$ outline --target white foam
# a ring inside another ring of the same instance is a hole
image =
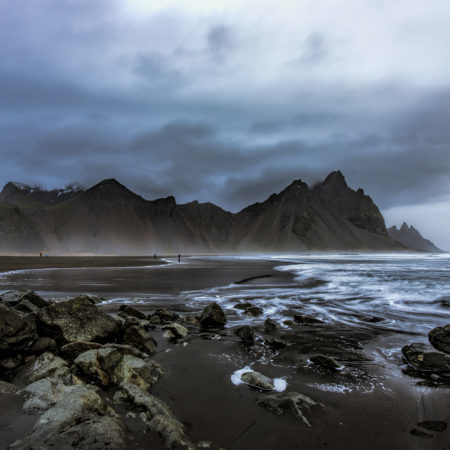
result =
[[[242,381],[241,376],[245,373],[250,372],[254,372],[251,368],[250,366],[247,366],[234,372],[231,376],[231,382],[235,385],[237,386],[243,384],[247,384]],[[274,378],[273,380],[274,386],[274,390],[277,392],[281,392],[285,391],[287,387],[287,383],[285,379],[283,378]]]

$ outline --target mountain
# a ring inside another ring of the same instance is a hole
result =
[[[356,191],[349,187],[340,171],[330,173],[324,181],[311,188],[300,180],[296,180],[279,193],[273,194],[263,202],[253,204],[236,213],[229,212],[211,203],[192,202],[178,205],[173,196],[148,201],[114,179],[106,179],[87,189],[75,186],[59,190],[47,191],[15,183],[8,183],[0,194],[0,201],[14,209],[16,216],[20,217],[27,231],[26,249],[41,248],[53,254],[64,253],[130,254],[179,253],[327,250],[402,250],[404,246],[389,237],[383,217],[373,201],[360,189]],[[5,236],[13,234],[11,227],[2,228],[0,223],[0,230]],[[13,250],[0,241],[0,251],[5,252]],[[13,240],[22,249],[16,236]]]
[[[0,202],[0,248],[2,253],[37,253],[44,248],[44,244],[34,223],[16,206],[6,203]]]
[[[413,250],[429,252],[444,252],[438,248],[430,241],[426,239],[421,235],[419,231],[412,226],[413,225],[409,226],[404,222],[398,230],[396,226],[393,226],[387,229],[388,234],[391,238],[400,243],[406,247]]]
[[[45,190],[38,187],[31,187],[25,184],[14,182],[8,182],[0,193],[0,202],[10,203],[21,208],[23,210],[33,210],[44,206],[61,203],[69,199],[84,189],[82,186],[77,183],[68,184],[64,189]]]
[[[341,172],[333,172],[321,183],[310,189],[302,180],[296,180],[280,193],[271,195],[266,201],[249,206],[238,213],[236,219],[237,223],[234,240],[234,247],[239,250],[253,250],[280,251],[365,249],[369,250],[398,249],[402,248],[388,237],[383,217],[371,199],[360,190],[356,192],[349,188]]]

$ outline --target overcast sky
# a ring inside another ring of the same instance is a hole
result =
[[[87,186],[112,176],[148,199],[174,194],[179,203],[194,200],[214,202],[232,212],[282,189],[295,178],[312,184],[339,168],[352,188],[363,187],[381,209],[388,225],[411,222],[439,246],[450,250],[450,3],[446,0],[295,0],[213,1],[81,0],[0,0],[0,183],[11,180],[53,188],[77,181]]]

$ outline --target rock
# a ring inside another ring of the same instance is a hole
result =
[[[150,324],[155,325],[160,325],[162,322],[159,316],[155,315],[151,315],[153,316],[149,316],[148,320]]]
[[[166,330],[163,334],[163,337],[166,339],[171,340],[175,340],[176,338],[175,334],[171,331],[170,330]]]
[[[124,403],[128,401],[128,397],[126,393],[124,391],[120,390],[117,390],[113,397],[113,402],[116,404]]]
[[[245,344],[253,344],[255,339],[255,337],[253,329],[249,326],[245,326],[238,328],[235,332],[236,335],[240,337]]]
[[[20,303],[21,301],[26,300],[39,309],[44,308],[52,304],[41,297],[31,290],[13,290],[1,294],[1,301],[11,306],[14,306]]]
[[[121,339],[121,343],[135,347],[139,350],[149,355],[154,353],[156,349],[156,342],[151,336],[149,332],[138,326],[135,325],[125,328]]]
[[[10,375],[12,373],[22,365],[24,361],[23,357],[20,355],[16,355],[18,356],[11,356],[0,360],[0,374],[6,375]]]
[[[163,326],[162,329],[166,330],[170,330],[174,335],[177,338],[182,338],[187,336],[188,334],[188,330],[184,327],[181,325],[175,322],[171,323]]]
[[[201,316],[200,321],[200,326],[205,329],[212,328],[223,328],[226,323],[226,317],[224,312],[222,308],[215,302],[213,302],[204,309]]]
[[[98,343],[94,342],[79,341],[77,340],[63,346],[60,350],[61,355],[65,358],[69,360],[73,360],[77,358],[81,354],[89,350],[98,349],[102,347],[102,345]]]
[[[110,347],[105,347],[97,350],[90,350],[80,355],[76,358],[75,363],[85,375],[104,387],[108,386],[111,382],[119,386],[125,383],[134,384],[145,390],[165,374],[161,365],[154,361],[146,361],[133,355],[127,354],[122,355],[116,348]]]
[[[252,307],[252,304],[248,302],[243,302],[245,303],[239,303],[233,306],[234,309],[245,310],[246,310],[251,307]]]
[[[55,404],[39,417],[29,434],[22,441],[17,441],[9,447],[12,450],[37,448],[44,449],[52,448],[65,449],[75,448],[80,449],[113,449],[125,448],[125,428],[119,417],[112,409],[107,407],[98,394],[82,385],[61,387],[61,394]]]
[[[445,325],[447,326],[441,327],[437,327],[430,331],[428,336],[430,343],[438,350],[450,354],[450,324]]]
[[[3,381],[0,380],[0,395],[3,394],[12,394],[18,391],[19,388],[13,384]]]
[[[94,295],[88,294],[83,294],[79,296],[76,298],[83,300],[87,300],[91,302],[91,303],[95,305],[100,303],[105,299]]]
[[[113,344],[106,344],[102,347],[112,348],[116,349],[121,355],[131,355],[140,358],[144,359],[149,356],[145,353],[141,351],[136,348],[129,345],[112,343]]]
[[[139,358],[129,355],[124,355],[111,375],[111,379],[119,386],[123,386],[125,384],[132,384],[142,389],[146,390],[165,374],[164,370],[160,364],[154,361],[145,361]]]
[[[49,352],[46,352],[37,358],[34,363],[29,372],[28,383],[32,383],[41,379],[51,377],[54,373],[60,369],[68,369],[68,363],[63,359]]]
[[[432,439],[434,436],[431,434],[414,428],[410,430],[411,435],[415,436],[416,437],[427,439]]]
[[[418,423],[417,425],[427,430],[431,431],[440,432],[444,432],[447,428],[447,423],[443,421],[434,421],[429,420]]]
[[[301,421],[310,428],[310,424],[303,412],[304,410],[309,411],[312,406],[320,405],[310,398],[299,393],[293,392],[289,393],[269,394],[262,396],[257,400],[257,404],[276,415],[282,415],[288,412],[292,413],[295,417]]]
[[[55,365],[47,371],[45,367],[41,368],[39,373],[27,372],[28,380],[32,379],[36,380],[18,392],[24,394],[27,399],[23,407],[27,413],[32,413],[45,411],[58,402],[65,394],[68,386],[77,386],[82,385],[82,381],[71,372],[69,367],[63,364],[59,368]]]
[[[55,340],[51,338],[45,337],[41,337],[36,340],[31,347],[31,352],[35,354],[40,354],[45,352],[49,352],[54,353],[57,351],[57,344]]]
[[[273,380],[257,372],[253,371],[249,371],[242,374],[240,379],[245,383],[251,386],[259,389],[268,390],[274,390],[274,385]]]
[[[104,370],[104,366],[109,366],[109,372],[112,372],[123,356],[114,349],[93,349],[80,354],[75,360],[74,362],[81,371],[84,376],[92,380],[97,384],[103,387],[107,387],[110,382],[110,374]],[[102,358],[98,353],[103,350]]]
[[[166,309],[157,309],[153,314],[149,316],[149,322],[155,324],[163,324],[171,322],[176,322],[179,317],[176,313],[169,311]]]
[[[320,320],[306,315],[301,315],[295,314],[293,315],[295,322],[303,324],[313,324],[324,323]]]
[[[14,309],[23,313],[26,314],[38,312],[40,308],[39,308],[32,303],[28,300],[24,299],[25,300],[21,300],[18,304],[14,306]]]
[[[342,368],[342,366],[334,359],[325,355],[320,354],[309,356],[309,360],[315,364],[320,366],[326,369],[333,370],[338,370]]]
[[[18,353],[21,353],[29,349],[35,339],[35,328],[32,322],[28,321],[17,312],[10,308],[0,303],[0,357],[5,357],[10,356],[16,357]]]
[[[127,316],[131,316],[136,318],[140,320],[147,320],[147,315],[140,311],[134,308],[127,305],[123,305],[120,307],[120,311],[124,313]]]
[[[292,328],[296,325],[295,324],[292,320],[285,320],[284,319],[283,324],[291,328]]]
[[[173,414],[169,407],[159,399],[142,389],[132,384],[124,384],[121,389],[127,394],[129,401],[140,409],[145,410],[145,415],[142,416],[151,431],[157,433],[163,438],[166,448],[175,448],[182,447],[190,449],[196,448],[187,438],[184,433],[184,426]]]
[[[178,320],[177,318],[177,323],[179,323],[185,325],[198,325],[198,320],[195,316],[191,315],[187,315],[189,316],[180,316]]]
[[[450,356],[444,353],[429,351],[430,349],[428,346],[420,343],[413,343],[402,348],[402,354],[405,360],[409,365],[413,369],[424,374],[431,374],[431,373],[443,375],[450,379]]]
[[[263,314],[263,309],[259,307],[253,306],[251,306],[244,311],[244,315],[245,314],[249,316],[255,317]]]
[[[286,344],[283,342],[277,339],[265,339],[264,342],[265,345],[273,349],[274,350],[279,350],[286,347]]]
[[[264,331],[267,333],[271,333],[277,330],[279,327],[277,323],[277,322],[272,319],[269,318],[265,320],[264,325]]]
[[[37,315],[36,320],[39,335],[51,337],[61,344],[65,344],[76,341],[87,341],[102,342],[114,341],[117,335],[118,329],[118,323],[110,316],[96,307],[88,297],[82,296],[67,301],[54,304],[39,311]]]

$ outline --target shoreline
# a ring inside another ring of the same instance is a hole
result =
[[[185,339],[172,341],[164,336],[162,325],[151,326],[150,334],[158,344],[152,360],[161,363],[167,373],[151,387],[151,393],[166,403],[184,426],[187,436],[193,441],[213,441],[212,449],[222,448],[240,450],[255,448],[266,450],[309,448],[314,449],[363,449],[395,448],[401,450],[448,449],[450,430],[435,433],[425,432],[428,437],[411,434],[421,422],[429,420],[450,422],[448,407],[449,387],[430,387],[416,385],[419,380],[403,373],[405,366],[398,348],[415,338],[409,333],[401,334],[369,322],[356,327],[347,324],[308,322],[308,317],[300,316],[307,322],[298,322],[293,318],[294,310],[285,314],[290,324],[269,332],[258,317],[249,317],[248,322],[256,336],[254,345],[246,345],[235,333],[242,326],[235,323],[234,313],[229,313],[227,326],[221,330],[202,331],[197,325],[183,324],[190,331]],[[301,289],[292,272],[275,270],[277,266],[291,264],[287,262],[261,260],[219,261],[191,257],[188,262],[151,268],[137,268],[136,277],[148,276],[147,286],[164,288],[155,294],[151,303],[131,303],[134,309],[150,318],[157,308],[164,308],[186,317],[201,314],[201,307],[184,304],[183,290],[187,287],[201,289],[201,293],[217,286],[237,285],[229,290],[234,303],[253,302],[252,298],[242,297],[242,291],[232,289],[265,289],[285,287]],[[255,370],[271,378],[285,378],[288,392],[298,392],[322,404],[308,412],[310,429],[289,413],[277,416],[256,404],[262,393],[243,384],[236,387],[231,381],[231,374],[249,365]],[[31,428],[36,417],[22,414],[17,396],[0,396],[0,442],[11,443]],[[131,410],[124,405],[116,408],[127,427],[127,448],[165,448],[157,435],[146,432],[145,424],[137,417],[128,416]],[[344,368],[338,371],[329,370],[311,363],[309,358],[315,354],[324,354],[337,360]],[[114,317],[119,317],[122,302],[98,304],[98,308]],[[127,293],[137,278],[117,281],[125,284],[122,291]],[[115,271],[104,272],[101,267],[92,267],[102,277]],[[115,389],[104,392],[105,398],[111,400]],[[65,277],[64,282],[76,286],[74,281]],[[120,268],[128,267],[123,260]],[[422,334],[414,339],[424,340]]]

